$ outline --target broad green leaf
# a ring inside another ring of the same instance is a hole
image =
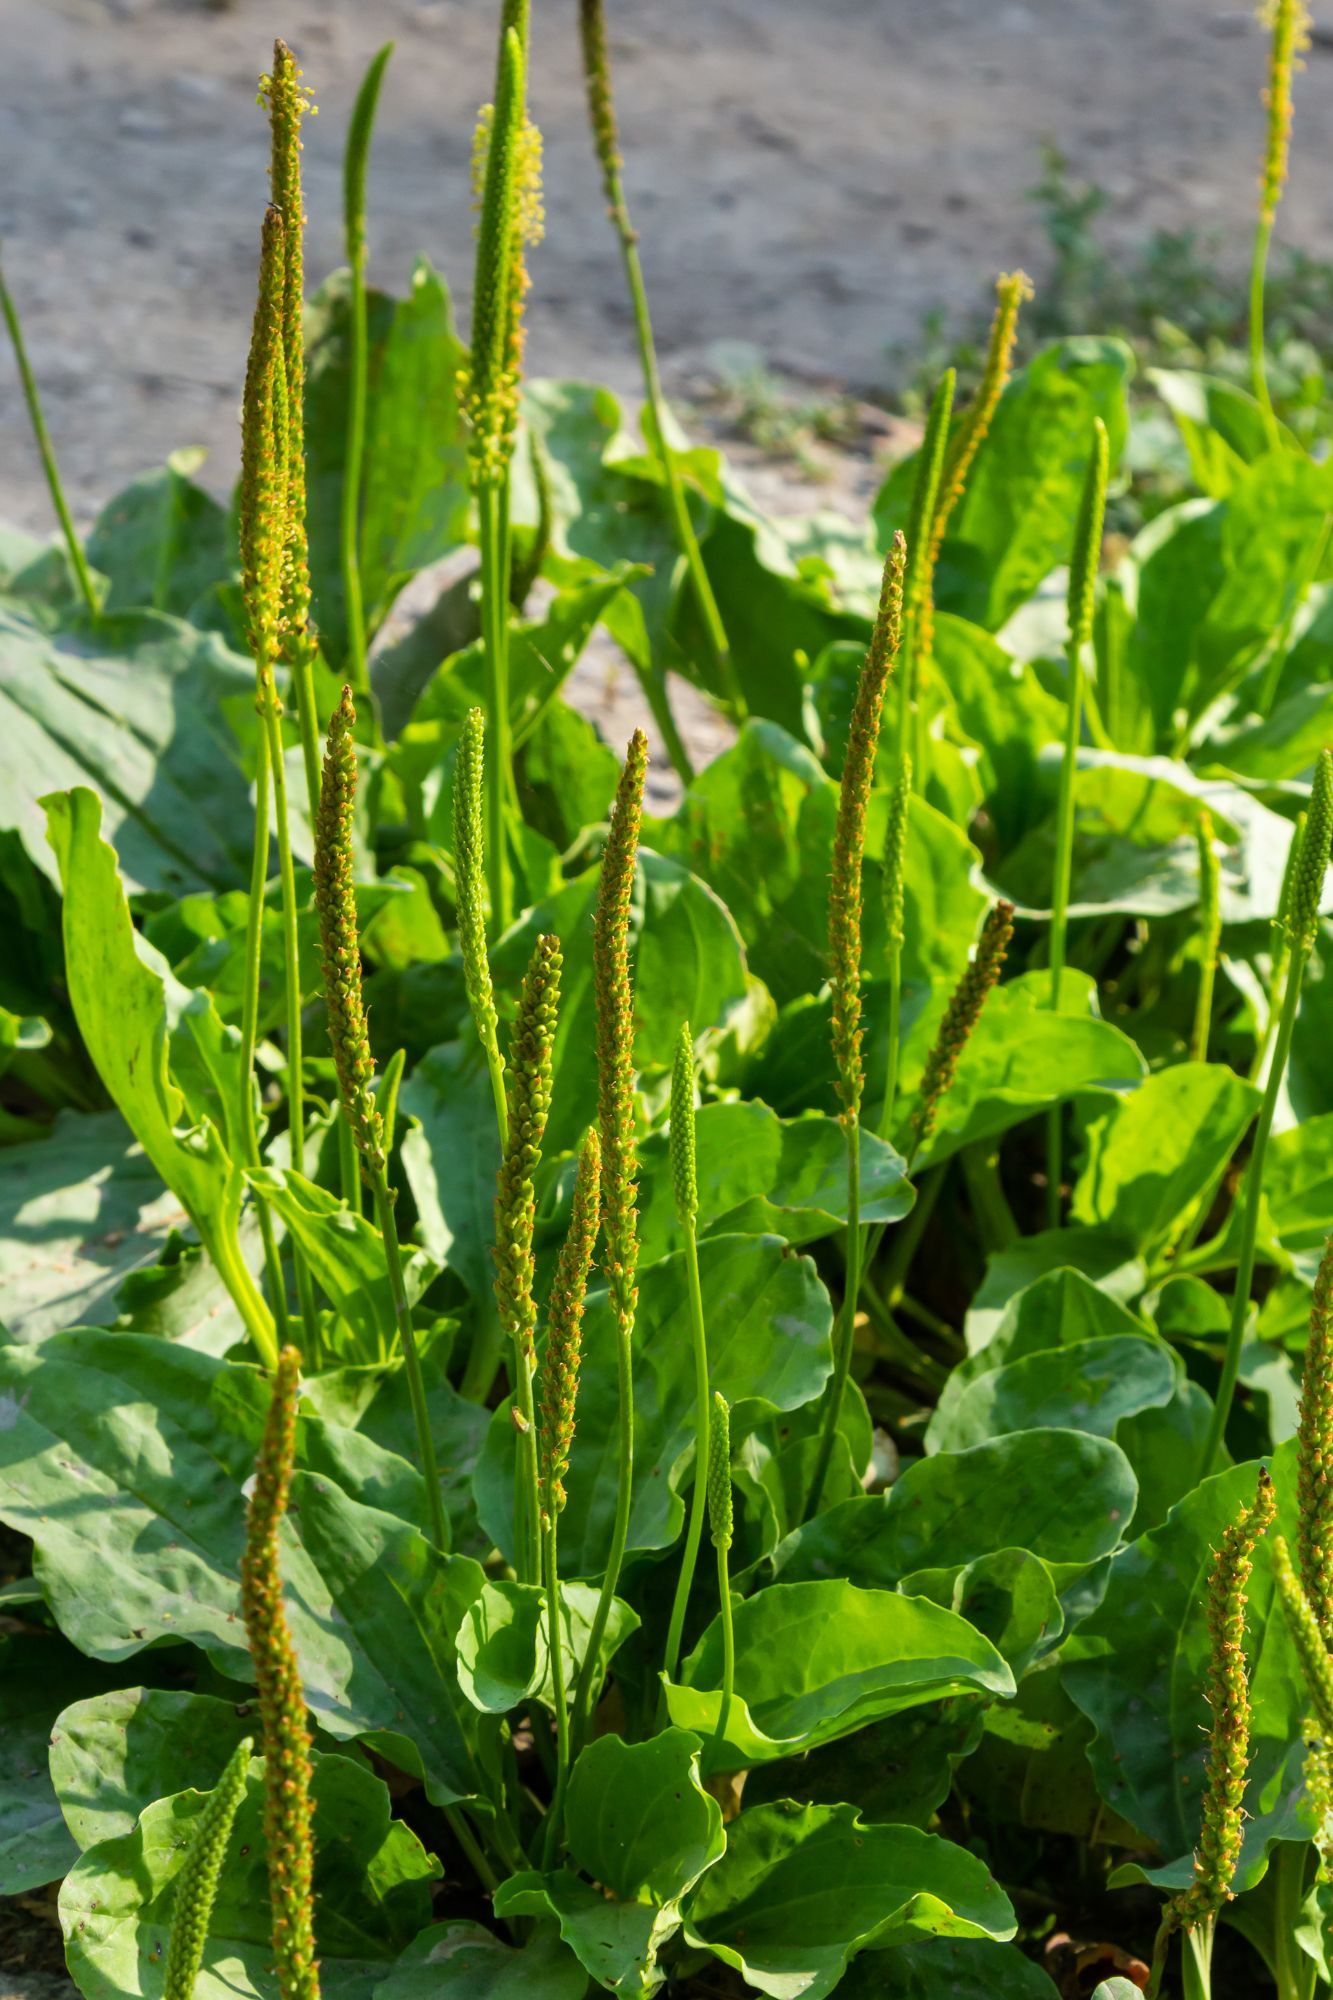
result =
[[[904,1578],[900,1587],[908,1595],[925,1596],[960,1615],[992,1641],[1019,1680],[1038,1657],[1056,1643],[1064,1627],[1064,1615],[1050,1573],[1040,1558],[1023,1549],[1002,1549],[987,1554],[961,1567],[924,1568]]]
[[[1271,421],[1252,394],[1224,378],[1200,373],[1154,368],[1147,371],[1147,378],[1169,408],[1189,454],[1190,468],[1196,485],[1212,499],[1225,498],[1247,468],[1271,449]],[[1294,442],[1283,428],[1284,442]]]
[[[725,1856],[692,1894],[687,1920],[686,1938],[740,1971],[748,1984],[778,2000],[825,2000],[857,1953],[932,1935],[1008,1939],[1017,1928],[1012,1908],[982,1862],[962,1848],[911,1827],[863,1823],[852,1805],[798,1806],[788,1801],[745,1810],[728,1828]]]
[[[602,1894],[590,1890],[569,1873],[517,1875],[503,1886],[495,1902],[496,1914],[553,1914],[564,1937],[599,1984],[623,1994],[648,1994],[663,1982],[656,1954],[680,1926],[680,1900],[721,1857],[727,1844],[719,1806],[702,1788],[699,1767],[700,1738],[670,1727],[647,1741],[629,1745],[616,1735],[603,1736],[584,1748],[570,1776],[565,1825],[571,1858],[601,1885]]]
[[[486,1713],[505,1714],[539,1687],[543,1668],[545,1600],[541,1589],[502,1578],[486,1582],[468,1606],[457,1636],[458,1673],[460,1688],[475,1708]]]
[[[983,751],[978,773],[1003,852],[1030,826],[1039,807],[1042,788],[1038,773],[1040,752],[1047,743],[1062,740],[1065,722],[1064,704],[1044,689],[1032,667],[1014,659],[987,630],[957,617],[942,613],[935,622],[934,662],[947,688],[958,726]]]
[[[522,1948],[513,1948],[476,1922],[453,1920],[429,1928],[409,1945],[388,1977],[375,1988],[375,2000],[584,2000],[589,1973],[554,1933],[539,1930]]]
[[[1177,1376],[1170,1351],[1143,1334],[1068,1342],[976,1376],[959,1395],[947,1416],[934,1431],[934,1442],[940,1450],[961,1451],[997,1436],[1060,1425],[1113,1438],[1122,1420],[1168,1403],[1177,1390]]]
[[[80,1029],[100,1077],[161,1179],[181,1203],[237,1303],[254,1324],[267,1321],[266,1309],[241,1261],[238,1238],[243,1189],[238,1160],[241,1077],[236,1046],[228,1041],[207,994],[179,988],[157,956],[135,936],[113,849],[101,836],[101,806],[95,794],[80,787],[46,800],[48,835],[58,860],[64,892],[63,920],[68,985]],[[182,1124],[186,1101],[171,1072],[173,1058],[184,1067],[193,1060],[216,1093],[216,1117],[195,1100],[189,1125]]]
[[[1103,1602],[1072,1641],[1063,1671],[1064,1686],[1098,1731],[1088,1752],[1100,1792],[1109,1805],[1160,1847],[1170,1864],[1164,1879],[1176,1887],[1189,1879],[1197,1840],[1208,1722],[1204,1685],[1210,1645],[1206,1613],[1206,1582],[1212,1551],[1242,1506],[1253,1505],[1258,1467],[1249,1462],[1214,1476],[1185,1497],[1161,1526],[1132,1544],[1114,1563]],[[1259,1877],[1270,1841],[1308,1837],[1300,1786],[1305,1695],[1289,1632],[1274,1590],[1269,1541],[1259,1543],[1247,1595],[1252,1714],[1245,1836],[1236,1887],[1248,1887]],[[1288,1444],[1272,1460],[1280,1505],[1276,1532],[1295,1537],[1295,1450]]]
[[[293,1171],[262,1169],[246,1175],[249,1185],[269,1204],[299,1247],[314,1278],[355,1335],[354,1357],[367,1362],[384,1358],[397,1340],[394,1304],[386,1267],[383,1240],[377,1227],[359,1212],[353,1212],[337,1197]],[[409,1247],[404,1254],[404,1280],[409,1304],[417,1301],[438,1271],[438,1264],[424,1252]]]
[[[831,1371],[831,1304],[810,1258],[793,1256],[780,1238],[731,1236],[707,1237],[698,1248],[712,1384],[732,1403],[733,1438],[779,1412],[794,1409],[818,1396]],[[690,1317],[683,1256],[678,1253],[643,1270],[633,1344],[635,1397],[634,1494],[629,1527],[629,1550],[667,1547],[683,1526],[684,1506],[678,1493],[695,1452],[696,1393]],[[584,1324],[576,1445],[567,1484],[568,1503],[559,1523],[562,1575],[597,1576],[605,1565],[615,1505],[618,1408],[615,1326],[606,1294],[591,1295]],[[511,1546],[514,1431],[505,1405],[494,1415],[475,1482],[481,1523],[502,1548]]]
[[[84,1331],[54,1336],[38,1348],[0,1347],[0,1516],[35,1542],[34,1571],[61,1629],[86,1653],[103,1660],[122,1660],[165,1638],[191,1641],[231,1678],[248,1683],[252,1670],[240,1615],[239,1563],[245,1540],[245,1497],[269,1398],[263,1376],[157,1339]],[[470,1558],[440,1555],[407,1520],[425,1517],[420,1478],[410,1467],[358,1435],[303,1416],[298,1425],[298,1471],[282,1547],[287,1610],[309,1704],[326,1729],[339,1738],[365,1737],[445,1804],[479,1791],[480,1777],[449,1692],[454,1684],[453,1638],[485,1575]]]
[[[418,1211],[420,1233],[428,1252],[456,1274],[476,1301],[488,1302],[493,1281],[494,1197],[500,1154],[494,1101],[485,1062],[474,1033],[466,1039],[433,1047],[412,1070],[400,1092],[399,1115],[404,1127],[401,1150],[404,1170]]]
[[[963,1326],[968,1353],[977,1353],[991,1342],[1017,1296],[1049,1272],[1069,1268],[1091,1280],[1099,1292],[1122,1305],[1139,1299],[1147,1281],[1146,1267],[1112,1231],[1087,1228],[1065,1228],[1038,1232],[988,1256],[985,1277],[974,1296]]]
[[[1223,1065],[1189,1062],[1172,1066],[1147,1077],[1138,1088],[1092,1118],[1086,1131],[1087,1157],[1073,1194],[1072,1215],[1077,1222],[1107,1226],[1149,1257],[1180,1237],[1202,1198],[1210,1195],[1257,1110],[1260,1092]]]
[[[163,1188],[161,1179],[116,1112],[82,1114],[64,1110],[42,1137],[0,1150],[0,1310],[8,1337],[30,1343],[72,1324],[114,1320],[117,1290],[127,1273],[153,1264],[174,1227],[187,1221],[179,1200]]]
[[[323,1990],[338,2000],[365,2000],[430,1916],[430,1883],[441,1871],[406,1825],[391,1818],[389,1794],[380,1778],[342,1756],[318,1757],[314,1766],[315,1928]],[[165,1987],[165,1960],[174,1903],[174,1885],[207,1793],[187,1790],[149,1806],[132,1832],[90,1847],[76,1863],[61,1889],[60,1912],[70,1967],[86,2000],[158,2000]],[[235,1820],[195,1991],[200,2000],[237,2000],[237,1995],[272,2000],[279,1988],[272,1967],[266,1854],[262,1830],[263,1761],[252,1759],[246,1792]]]
[[[953,515],[937,569],[937,592],[940,605],[994,631],[1055,567],[1068,560],[1096,416],[1107,424],[1113,468],[1123,448],[1128,428],[1126,389],[1134,365],[1131,351],[1121,340],[1081,336],[1062,340],[1040,351],[1005,387],[989,433],[979,448],[960,504]],[[913,474],[911,460],[897,466],[874,505],[882,543],[894,527],[905,525]]]
[[[253,725],[253,669],[216,638],[161,615],[128,612],[102,620],[94,631],[51,629],[23,607],[0,602],[0,787],[4,826],[17,828],[29,858],[54,881],[56,875],[38,802],[45,794],[91,784],[102,800],[106,824],[130,888],[177,894],[199,888],[240,885],[248,878],[252,812],[231,718],[243,726],[248,704]]]
[[[698,1109],[695,1120],[699,1232],[779,1235],[798,1247],[845,1227],[847,1207],[847,1140],[836,1120],[816,1113],[783,1121],[758,1099],[707,1104]],[[666,1134],[656,1134],[641,1147],[640,1254],[644,1266],[682,1245],[683,1240],[675,1211]],[[912,1203],[901,1157],[869,1131],[861,1135],[860,1213],[863,1224],[897,1221]]]
[[[138,477],[109,501],[98,517],[86,544],[87,559],[109,582],[104,607],[109,612],[149,608],[187,619],[203,596],[230,579],[235,562],[226,510],[190,477],[206,457],[203,449],[194,446],[171,453],[164,465]]]
[[[1075,1095],[1118,1093],[1139,1080],[1144,1070],[1143,1058],[1126,1035],[1098,1017],[1096,986],[1085,974],[1068,970],[1062,979],[1060,1012],[1051,1012],[1049,977],[1028,972],[993,989],[961,1054],[954,1082],[940,1101],[935,1131],[918,1156],[917,1171],[939,1164],[964,1146],[1003,1132],[1045,1106]],[[904,1136],[919,1079],[946,1003],[942,993],[912,1027],[904,1049],[899,1136]]]
[[[163,1786],[189,1780],[195,1790],[208,1792],[239,1742],[246,1736],[259,1737],[257,1704],[167,1688],[128,1687],[72,1701],[62,1709],[50,1737],[50,1779],[69,1832],[80,1851],[131,1833],[140,1814],[164,1794]]]
[[[851,1801],[867,1819],[930,1828],[937,1810],[952,1790],[957,1766],[977,1748],[989,1699],[981,1694],[905,1710],[809,1753],[761,1767],[747,1774],[744,1796],[747,1805],[791,1799],[832,1806]]]
[[[897,1949],[891,1962],[894,2000],[1052,2000],[1054,1989],[1050,1978],[1015,1946],[977,1941],[940,1938]],[[841,2000],[883,2000],[883,1967],[868,1957],[852,1967],[838,1990]]]
[[[106,1668],[80,1657],[59,1634],[24,1627],[0,1635],[0,1709],[5,1719],[0,1738],[0,1895],[15,1896],[61,1878],[78,1853],[48,1770],[48,1749],[53,1740],[53,1726],[64,1705],[104,1689],[115,1676]]]
[[[871,1589],[891,1588],[915,1570],[958,1566],[1004,1548],[1025,1548],[1061,1572],[1066,1565],[1080,1570],[1116,1549],[1128,1528],[1137,1497],[1134,1476],[1122,1450],[1114,1442],[1082,1432],[1058,1428],[1015,1433],[960,1452],[942,1452],[911,1465],[885,1495],[855,1498],[827,1511],[792,1534],[774,1554],[774,1572],[785,1580],[840,1575]]]
[[[364,463],[360,516],[360,561],[367,628],[377,631],[399,590],[412,576],[465,539],[468,501],[465,449],[457,401],[457,377],[466,352],[454,331],[450,299],[443,280],[424,259],[413,267],[408,296],[400,301],[372,289],[367,298],[369,342]],[[337,271],[307,306],[306,424],[311,562],[322,650],[332,666],[340,667],[347,644],[339,549],[344,459],[347,433],[349,273]]]
[[[851,1733],[865,1724],[932,1700],[976,1690],[1002,1695],[1013,1692],[1013,1674],[997,1650],[961,1617],[928,1601],[833,1580],[772,1584],[735,1607],[735,1693],[722,1740],[715,1735],[721,1707],[722,1639],[720,1618],[713,1621],[683,1665],[681,1684],[666,1683],[666,1702],[673,1721],[708,1738],[703,1760],[709,1772],[733,1770],[783,1757]]]
[[[1330,723],[1333,718],[1333,687],[1322,677],[1312,682],[1303,678],[1291,691],[1282,694],[1266,717],[1247,717],[1237,728],[1224,733],[1217,749],[1228,771],[1248,780],[1272,783],[1309,774],[1330,733]],[[1322,676],[1327,670],[1322,652],[1313,671]]]

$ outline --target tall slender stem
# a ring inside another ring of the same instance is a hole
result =
[[[1181,1973],[1183,2000],[1212,2000],[1211,1969],[1216,1920],[1210,1917],[1199,1923],[1186,1927],[1182,1932]]]
[[[288,817],[288,804],[280,712],[271,679],[261,698],[273,792],[279,856],[286,994],[290,1166],[298,1173],[304,1172],[304,1093],[302,1031],[302,1003],[296,887]],[[292,1257],[307,1354],[318,1353],[320,1331],[312,1280],[300,1248],[293,1240]]]
[[[443,1505],[422,1369],[405,1285],[393,1198],[384,1169],[372,1173],[372,1193],[378,1226],[381,1232],[396,1324],[402,1349],[427,1494],[430,1528],[437,1548],[444,1550],[450,1545]]]
[[[257,1048],[264,905],[268,873],[270,784],[268,734],[262,723],[256,739],[255,816],[245,946],[240,1051],[242,1131],[248,1166],[258,1170],[261,1160],[255,1109],[255,1053]],[[285,1283],[269,1204],[261,1200],[256,1203],[275,1328],[272,1351],[263,1354],[270,1369],[288,1338]]]
[[[542,1532],[549,1651],[556,1730],[556,1780],[546,1820],[542,1866],[549,1869],[553,1862],[570,1767],[570,1733],[565,1684],[559,1589],[556,1515],[551,1514]]]
[[[100,609],[90,569],[67,503],[52,442],[46,423],[35,379],[29,361],[18,315],[3,276],[0,271],[0,303],[11,340],[30,420],[51,496],[78,585],[91,618],[96,621]]]
[[[853,1116],[847,1126],[847,1197],[846,1272],[834,1370],[827,1396],[824,1420],[804,1515],[811,1519],[818,1511],[837,1436],[839,1420],[854,1351],[856,1310],[860,1285],[861,1234],[860,1229],[860,1124]]]
[[[1297,1935],[1304,1900],[1307,1869],[1312,1850],[1310,1843],[1284,1842],[1276,1846],[1271,1865],[1275,1871],[1276,1883],[1273,1935],[1277,2000],[1314,2000],[1317,1983],[1317,1964],[1300,1946]]]
[[[508,587],[503,564],[504,538],[499,489],[491,483],[480,488],[478,498],[481,569],[481,622],[486,674],[486,708],[485,857],[493,933],[501,934],[508,928],[513,912],[506,839],[507,805],[511,784],[508,667]]]
[[[724,1743],[733,1699],[735,1658],[734,1631],[729,1578],[729,1548],[720,1542],[716,1550],[718,1582],[723,1649],[723,1674],[722,1697],[715,1730],[715,1740],[720,1744]]]
[[[685,1254],[695,1372],[696,1402],[696,1445],[693,1490],[687,1536],[670,1617],[663,1669],[673,1679],[677,1666],[688,1603],[708,1508],[707,1485],[707,1449],[710,1403],[709,1369],[695,1222],[690,1218],[685,1226]]]
[[[1303,974],[1311,946],[1308,940],[1299,938],[1293,942],[1286,989],[1273,1058],[1256,1125],[1253,1144],[1247,1168],[1235,1286],[1224,1362],[1211,1422],[1201,1460],[1200,1479],[1207,1478],[1212,1471],[1225,1434],[1237,1381],[1255,1263],[1263,1184],[1264,1161],[1278,1097],[1287,1066],[1300,999]]]
[[[582,1747],[589,1720],[598,1656],[627,1547],[632,1497],[634,1457],[634,1400],[633,1395],[632,1320],[626,1321],[617,1315],[617,1367],[618,1407],[616,1468],[617,1490],[610,1548],[592,1629],[577,1685],[571,1735],[571,1753],[575,1758]]]
[[[1273,226],[1272,217],[1261,217],[1256,227],[1249,282],[1249,350],[1251,381],[1254,395],[1262,410],[1270,446],[1275,448],[1279,441],[1279,432],[1266,375],[1265,330],[1265,290],[1267,261]]]
[[[340,522],[340,554],[348,644],[349,677],[356,692],[368,688],[365,621],[359,554],[359,523],[367,393],[366,210],[366,183],[370,143],[381,83],[394,44],[388,42],[374,56],[359,90],[349,127],[344,167],[344,218],[346,247],[350,276],[349,311],[349,374],[346,436]]]

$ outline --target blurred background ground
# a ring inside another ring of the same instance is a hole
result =
[[[608,0],[629,190],[671,386],[698,402],[725,376],[724,409],[751,446],[856,507],[887,428],[874,406],[909,390],[923,355],[984,322],[994,271],[1022,263],[1056,315],[1108,314],[1107,270],[1134,267],[1132,312],[1173,311],[1215,266],[1232,283],[1244,267],[1261,139],[1263,38],[1249,9],[1207,0],[670,0]],[[210,447],[209,484],[224,491],[235,469],[237,404],[249,318],[267,139],[254,85],[275,32],[297,48],[322,109],[306,141],[312,283],[340,259],[340,154],[350,102],[369,54],[395,38],[371,168],[372,279],[400,290],[419,251],[447,273],[465,325],[471,268],[469,158],[476,103],[490,93],[496,6],[480,0],[0,0],[0,237],[76,512],[84,520],[129,477],[184,443]],[[636,380],[628,310],[584,128],[574,0],[535,0],[534,112],[546,135],[548,237],[535,259],[530,360],[535,372],[590,374],[632,393]],[[1333,137],[1333,10],[1298,85],[1296,164],[1280,235],[1311,258],[1333,257],[1333,201],[1324,167]],[[0,353],[0,518],[40,530],[49,523],[47,502],[6,350]],[[1045,176],[1045,207],[1028,193]]]

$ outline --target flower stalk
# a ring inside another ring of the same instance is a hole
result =
[[[1327,1239],[1312,1291],[1308,1341],[1304,1358],[1297,1435],[1297,1481],[1300,1528],[1298,1540],[1301,1581],[1326,1648],[1333,1648],[1333,1238]]]
[[[1082,725],[1084,653],[1091,639],[1096,583],[1101,551],[1109,461],[1107,432],[1100,418],[1093,419],[1093,446],[1086,471],[1071,557],[1068,591],[1067,686],[1067,719],[1057,807],[1056,840],[1050,935],[1051,1011],[1059,1012],[1065,963],[1074,830],[1074,781]],[[1062,1105],[1057,1101],[1048,1113],[1047,1176],[1047,1223],[1052,1228],[1059,1226],[1063,1174],[1062,1151]]]
[[[300,1372],[300,1354],[290,1345],[282,1350],[274,1376],[270,1407],[258,1456],[247,1520],[247,1542],[241,1565],[242,1608],[257,1681],[264,1736],[265,1782],[264,1826],[272,1919],[272,1940],[277,1980],[282,2000],[317,2000],[320,1990],[313,1929],[313,1838],[311,1792],[311,1739],[299,1667],[284,1611],[279,1550],[280,1526],[287,1507],[294,1460]]]
[[[100,613],[100,605],[85,551],[76,530],[64,490],[53,443],[46,422],[35,377],[28,356],[17,310],[0,269],[0,305],[12,345],[31,426],[74,576],[91,620],[96,623]]]
[[[601,1149],[595,1128],[585,1135],[576,1174],[570,1223],[557,1260],[547,1311],[547,1338],[541,1373],[541,1398],[538,1416],[542,1553],[557,1743],[556,1779],[546,1824],[543,1866],[549,1868],[554,1858],[570,1764],[570,1732],[565,1683],[557,1536],[558,1518],[566,1503],[565,1481],[573,1442],[586,1291],[600,1220]]]
[[[917,1104],[910,1119],[906,1157],[909,1171],[921,1147],[934,1133],[940,1100],[953,1084],[959,1060],[976,1026],[990,992],[999,981],[1013,932],[1014,905],[999,898],[987,913],[973,959],[964,972],[947,1005],[923,1073]]]
[[[695,1474],[687,1533],[670,1616],[663,1668],[668,1678],[674,1678],[708,1502],[707,1481],[710,1379],[697,1242],[698,1196],[695,1133],[695,1082],[693,1042],[687,1021],[681,1025],[673,1066],[670,1101],[670,1153],[676,1215],[683,1235],[695,1376]]]
[[[275,42],[272,71],[261,79],[260,100],[267,103],[270,122],[270,195],[284,222],[280,313],[282,369],[285,403],[279,446],[284,462],[285,527],[282,590],[282,662],[288,667],[296,704],[309,811],[312,825],[318,808],[320,780],[319,739],[313,673],[318,646],[311,616],[311,589],[307,532],[304,415],[305,377],[303,237],[306,220],[301,175],[302,123],[317,110],[290,48],[280,39]]]
[[[245,1736],[237,1746],[198,1816],[178,1879],[164,1977],[164,2000],[193,2000],[195,1985],[210,1927],[221,1873],[236,1813],[245,1793],[250,1759],[254,1749],[253,1739]]]
[[[557,1023],[562,958],[558,938],[544,934],[537,941],[524,979],[510,1045],[508,1075],[508,1139],[499,1170],[494,1203],[495,1235],[495,1294],[500,1321],[512,1344],[512,1422],[519,1436],[515,1472],[515,1543],[519,1581],[536,1582],[540,1574],[540,1486],[533,1386],[537,1310],[533,1291],[535,1271],[533,1244],[536,1209],[535,1178],[551,1101],[553,1048]]]
[[[905,886],[906,852],[913,779],[912,759],[903,753],[890,801],[882,863],[882,884],[889,977],[889,998],[885,1088],[878,1126],[880,1136],[887,1139],[892,1130],[897,1095],[901,1033],[902,959],[905,940]]]
[[[360,560],[360,517],[367,395],[368,347],[366,278],[366,192],[370,146],[383,77],[395,44],[388,42],[373,57],[360,86],[350,122],[344,161],[344,232],[349,275],[349,374],[346,435],[340,518],[340,561],[347,629],[348,677],[356,692],[369,692],[365,617]]]
[[[375,1068],[364,1005],[352,851],[352,831],[357,781],[357,763],[353,732],[356,713],[350,686],[346,686],[329,725],[315,835],[314,883],[328,1024],[342,1110],[355,1139],[383,1242],[387,1275],[407,1377],[427,1493],[428,1523],[437,1548],[449,1547],[422,1371],[407,1294],[394,1210],[396,1196],[390,1185],[383,1118],[371,1088]]]
[[[899,770],[910,769],[910,724],[917,707],[918,650],[923,640],[928,651],[933,627],[931,600],[936,542],[935,527],[956,384],[955,370],[945,370],[932,397],[917,465],[907,525],[907,564],[904,582],[902,665],[898,693],[897,750]]]
[[[508,1145],[508,1119],[503,1059],[499,1050],[498,1025],[485,932],[485,858],[483,824],[483,792],[485,777],[485,715],[476,707],[466,717],[456,753],[452,812],[458,938],[469,1006],[488,1069],[502,1151]]]
[[[1221,934],[1220,870],[1211,815],[1205,810],[1200,812],[1196,831],[1199,863],[1199,926],[1201,970],[1190,1050],[1191,1060],[1206,1062],[1211,1022],[1213,997]]]
[[[668,438],[668,419],[638,246],[638,235],[631,222],[624,191],[620,145],[612,89],[603,0],[580,0],[580,37],[590,125],[610,219],[616,232],[632,307],[646,402],[650,418],[649,442],[661,472],[677,544],[683,557],[724,700],[738,723],[747,712],[727,634],[694,529],[677,458]],[[664,678],[643,676],[644,689],[678,775],[687,786],[695,773],[670,708]]]
[[[1285,928],[1290,956],[1281,1016],[1246,1173],[1235,1286],[1221,1378],[1201,1462],[1200,1478],[1209,1476],[1221,1447],[1234,1398],[1254,1270],[1267,1145],[1290,1053],[1305,968],[1318,932],[1319,910],[1333,839],[1333,754],[1325,748],[1317,760],[1306,824],[1292,874]]]
[[[1279,432],[1267,379],[1265,360],[1265,294],[1267,263],[1279,202],[1287,179],[1292,121],[1292,86],[1295,72],[1304,66],[1300,58],[1310,43],[1310,14],[1303,0],[1270,0],[1261,16],[1270,30],[1269,66],[1263,98],[1267,113],[1266,141],[1260,182],[1260,203],[1252,255],[1249,294],[1249,346],[1252,389],[1263,412],[1271,447],[1278,446]]]
[[[618,1407],[616,1504],[608,1558],[576,1694],[572,1731],[572,1755],[577,1756],[588,1724],[599,1653],[626,1548],[632,1497],[634,1453],[633,1333],[637,1303],[638,1220],[634,1085],[634,1018],[629,956],[630,919],[648,752],[645,734],[637,729],[630,740],[618,785],[602,862],[594,922],[593,966],[598,1072],[598,1125],[601,1154],[604,1264],[616,1330]]]
[[[851,718],[834,835],[829,902],[829,942],[832,1042],[841,1115],[847,1143],[848,1210],[845,1286],[836,1354],[805,1512],[807,1519],[818,1510],[834,1448],[853,1351],[856,1310],[860,1286],[860,1111],[864,1085],[861,1014],[862,871],[867,810],[872,786],[884,696],[901,641],[906,543],[898,531],[885,564],[877,618],[860,676]]]
[[[712,1420],[709,1431],[708,1496],[711,1538],[716,1552],[723,1648],[723,1686],[714,1739],[720,1745],[725,1742],[734,1690],[734,1637],[729,1575],[729,1553],[733,1538],[733,1504],[731,1468],[729,1405],[720,1392],[713,1393]]]

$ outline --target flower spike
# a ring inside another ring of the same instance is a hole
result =
[[[208,1935],[222,1868],[236,1813],[245,1793],[250,1759],[254,1749],[253,1738],[245,1737],[237,1746],[198,1816],[175,1892],[173,1916],[164,1977],[164,2000],[193,2000],[195,1985]]]
[[[352,855],[352,830],[357,780],[357,759],[352,732],[356,717],[351,689],[345,685],[339,705],[330,719],[315,834],[314,893],[319,920],[328,1024],[342,1104],[362,1157],[368,1182],[386,1170],[382,1119],[370,1087],[375,1072],[363,996]]]
[[[976,1026],[988,996],[1000,978],[1013,931],[1014,905],[999,898],[988,913],[973,957],[949,1000],[923,1074],[918,1105],[912,1116],[908,1157],[913,1157],[934,1131],[939,1103],[952,1084],[962,1052]]]
[[[543,1526],[548,1525],[565,1507],[564,1479],[568,1469],[574,1432],[584,1304],[600,1218],[600,1146],[595,1128],[589,1128],[579,1157],[569,1226],[558,1257],[547,1310],[548,1330],[541,1372],[540,1429]]]
[[[1205,1690],[1212,1714],[1202,1810],[1202,1824],[1193,1883],[1173,1899],[1172,1909],[1187,1928],[1212,1921],[1229,1898],[1242,1841],[1243,1803],[1249,1757],[1251,1710],[1245,1653],[1246,1595],[1255,1547],[1275,1518],[1276,1496],[1269,1471],[1261,1468],[1255,1503],[1226,1528],[1212,1563],[1208,1584],[1208,1619],[1212,1646]]]
[[[695,1131],[695,1102],[694,1050],[688,1022],[682,1022],[673,1064],[670,1097],[670,1151],[676,1212],[680,1223],[692,1222],[698,1211],[697,1173]]]
[[[1328,1238],[1314,1283],[1301,1387],[1297,1447],[1300,1570],[1303,1585],[1325,1645],[1333,1648],[1333,1238]]]
[[[541,1148],[551,1102],[553,1049],[557,1023],[562,957],[559,940],[551,934],[538,937],[523,983],[510,1046],[508,1080],[508,1142],[498,1174],[495,1201],[495,1292],[501,1321],[528,1367],[533,1361],[535,1324],[533,1236],[537,1208],[533,1176],[541,1157]]]
[[[280,1524],[287,1507],[294,1459],[300,1362],[297,1349],[283,1348],[273,1379],[272,1400],[257,1459],[241,1573],[242,1606],[257,1681],[264,1734],[265,1778],[264,1823],[272,1914],[272,1942],[281,2000],[318,2000],[319,1986],[312,1917],[313,1849],[310,1752],[311,1740],[300,1673],[283,1606],[279,1546]]]

